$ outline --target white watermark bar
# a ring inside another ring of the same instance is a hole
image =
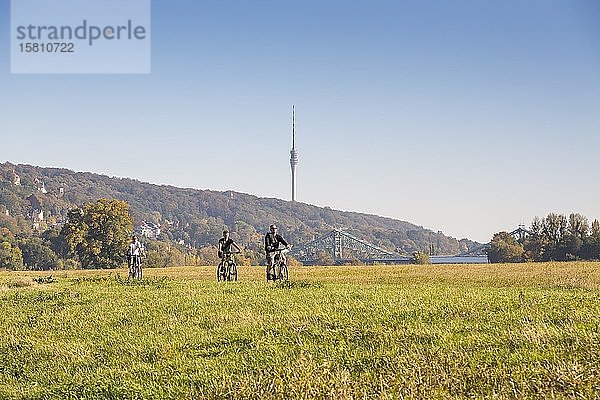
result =
[[[11,72],[15,74],[42,74],[46,73],[73,74],[143,74],[151,72],[151,0],[11,0]]]

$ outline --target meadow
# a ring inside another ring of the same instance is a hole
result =
[[[216,283],[213,267],[188,267],[146,270],[142,282],[127,280],[125,270],[99,271],[63,271],[51,273],[0,272],[0,399],[198,399],[229,398],[268,399],[313,398],[349,399],[378,398],[404,399],[489,398],[600,398],[600,263],[577,262],[503,265],[374,266],[370,267],[292,267],[289,283],[266,284],[262,267],[240,267],[240,283]]]

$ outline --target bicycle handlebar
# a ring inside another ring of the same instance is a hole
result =
[[[287,246],[283,248],[280,248],[269,251],[270,252],[278,252],[287,251],[291,250],[291,245]]]

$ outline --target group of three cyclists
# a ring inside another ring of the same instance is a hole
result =
[[[289,243],[277,232],[277,226],[272,223],[264,240],[267,265],[266,268],[266,276],[268,281],[277,279],[277,275],[274,269],[274,264],[280,256],[285,265],[285,254],[280,251],[289,247]],[[135,279],[142,279],[141,259],[145,254],[143,246],[134,235],[131,242],[128,247],[127,254],[129,269],[129,277]],[[218,242],[218,256],[221,260],[219,267],[235,252],[240,252],[241,248],[230,238],[228,230],[223,230],[223,236]]]

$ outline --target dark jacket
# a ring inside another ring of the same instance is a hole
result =
[[[265,251],[268,253],[276,251],[280,248],[279,247],[280,242],[284,246],[288,246],[288,244],[283,238],[281,235],[277,234],[273,236],[271,233],[267,233],[265,237]]]

